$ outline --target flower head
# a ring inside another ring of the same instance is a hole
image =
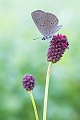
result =
[[[22,80],[23,88],[27,90],[28,91],[34,90],[33,89],[35,85],[35,79],[32,75],[28,74],[25,74]]]
[[[61,34],[56,34],[58,35],[53,35],[51,42],[50,40],[50,45],[48,49],[47,56],[47,61],[54,63],[55,63],[60,60],[61,56],[62,58],[62,53],[63,55],[66,49],[67,49],[69,44],[68,43],[67,37],[66,36]]]

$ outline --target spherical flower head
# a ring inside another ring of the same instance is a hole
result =
[[[47,56],[47,61],[54,63],[55,63],[60,60],[60,59],[64,53],[66,49],[67,49],[69,44],[66,36],[61,34],[56,34],[58,35],[53,35],[51,42],[50,40],[50,45],[48,49]]]
[[[35,79],[32,75],[28,74],[25,74],[22,80],[23,87],[26,91],[30,91],[33,90],[33,89],[35,85]]]

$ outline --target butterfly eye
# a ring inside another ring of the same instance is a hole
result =
[[[43,37],[42,40],[45,40],[47,38]]]

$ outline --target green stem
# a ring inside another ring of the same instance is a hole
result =
[[[34,110],[36,120],[39,120],[37,110],[36,106],[33,95],[32,96],[32,91],[29,91],[30,96]]]
[[[50,62],[47,70],[46,82],[45,91],[44,103],[43,114],[43,120],[46,120],[46,116],[47,106],[48,94],[49,82],[50,75],[50,71],[52,64],[52,62]]]

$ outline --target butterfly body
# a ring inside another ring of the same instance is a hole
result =
[[[32,11],[31,15],[34,22],[40,32],[43,36],[42,40],[45,40],[51,38],[54,33],[58,31],[61,27],[62,25],[57,26],[58,24],[58,19],[54,14],[42,11],[43,10],[37,10],[33,12]]]

